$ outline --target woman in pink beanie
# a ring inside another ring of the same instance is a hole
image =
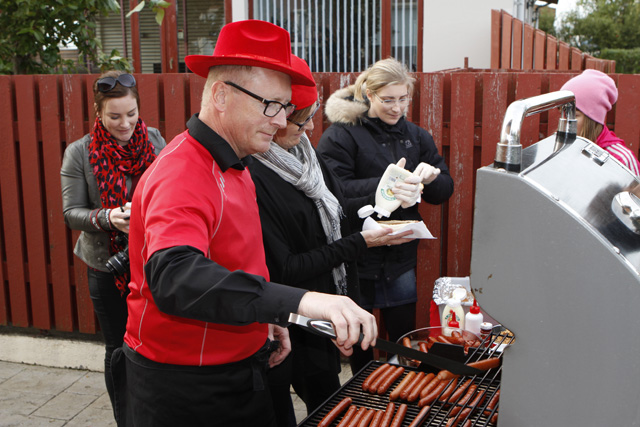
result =
[[[597,70],[589,69],[567,81],[560,90],[568,90],[574,93],[576,102],[577,134],[594,142],[617,159],[637,176],[640,176],[640,165],[635,155],[625,144],[623,140],[619,138],[606,127],[606,113],[611,110],[613,104],[617,101],[618,93],[615,83],[609,76]]]

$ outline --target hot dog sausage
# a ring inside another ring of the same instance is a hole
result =
[[[363,391],[368,391],[373,381],[380,375],[387,370],[390,366],[389,364],[383,364],[377,368],[363,381],[362,386]]]
[[[462,395],[468,388],[472,381],[472,379],[469,379],[466,381],[458,387],[452,395],[451,394],[450,401],[452,403],[454,403],[459,400],[459,399]]]
[[[447,385],[447,381],[440,381],[434,389],[428,394],[424,397],[420,399],[419,404],[419,406],[424,407],[422,406],[430,405],[443,391]]]
[[[446,427],[453,427],[457,426],[459,422],[460,422],[469,416],[472,410],[472,408],[468,408],[460,412],[460,413],[457,417],[453,417],[449,418],[447,422]]]
[[[495,407],[499,399],[500,391],[501,390],[497,390],[493,397],[492,397],[483,413],[487,416],[489,416],[491,412]]]
[[[341,413],[345,411],[352,403],[352,397],[345,397],[318,423],[318,427],[327,427],[333,423]]]
[[[403,345],[408,348],[412,348],[411,341],[409,337],[403,337],[402,342]]]
[[[421,340],[418,344],[419,350],[426,353],[428,352],[429,348],[426,342],[422,341]]]
[[[394,389],[390,394],[389,399],[390,401],[394,401],[399,399],[402,393],[411,382],[417,374],[415,371],[409,371],[400,382]]]
[[[421,380],[409,394],[406,401],[413,402],[418,400],[420,396],[422,391],[435,379],[435,375],[433,373],[429,373]]]
[[[453,416],[460,412],[464,406],[471,398],[475,392],[477,388],[477,386],[475,385],[471,385],[465,394],[451,411],[450,410],[450,415]]]
[[[500,358],[495,357],[487,359],[466,364],[469,366],[481,370],[487,370],[498,367],[501,361]],[[447,380],[459,377],[459,375],[451,373],[452,372],[445,370],[441,370],[437,376],[442,380]]]
[[[399,405],[398,409],[392,421],[391,426],[392,427],[399,427],[401,426],[406,414],[408,406],[404,403]]]
[[[382,395],[386,393],[386,392],[397,379],[404,373],[405,369],[399,365],[393,373],[388,376],[384,381],[382,381],[377,390],[377,394]]]
[[[451,340],[449,338],[442,335],[440,335],[436,338],[438,342],[448,344],[452,344]]]
[[[407,399],[409,395],[413,390],[416,386],[426,375],[424,372],[421,371],[416,374],[410,383],[405,387],[403,389],[399,397],[399,399],[403,400],[407,400]]]
[[[359,423],[367,411],[367,408],[363,407],[359,407],[357,412],[354,415],[347,425],[347,427],[358,427]]]
[[[447,386],[445,390],[438,399],[439,401],[444,402],[449,398],[455,389],[457,385],[458,381],[457,377],[456,379],[453,379],[451,383]]]
[[[468,364],[468,366],[470,366],[480,370],[487,370],[498,367],[501,363],[501,359],[497,357],[493,357],[487,359],[474,362]]]
[[[419,413],[414,419],[409,426],[410,427],[420,427],[428,415],[430,411],[431,407],[430,406],[426,406],[421,409]]]
[[[421,389],[419,395],[420,398],[423,398],[428,394],[436,387],[440,380],[434,375],[431,379],[426,385],[426,386]]]
[[[338,427],[344,427],[348,426],[349,423],[357,411],[358,409],[355,405],[350,405],[345,415],[337,426]]]
[[[394,413],[395,409],[395,405],[393,402],[389,402],[387,406],[384,413],[384,416],[380,424],[380,427],[388,427],[391,423]]]
[[[380,427],[380,424],[384,415],[384,410],[377,410],[374,417],[369,426],[370,427]]]
[[[370,423],[374,416],[376,411],[375,409],[367,409],[364,415],[361,419],[358,425],[358,427],[369,427]]]
[[[377,392],[377,388],[391,375],[395,372],[395,366],[388,364],[388,368],[372,382],[367,391],[370,393],[374,394]]]

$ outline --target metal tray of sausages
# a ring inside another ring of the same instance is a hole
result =
[[[351,397],[353,406],[385,411],[390,401],[389,397],[394,388],[399,384],[407,373],[411,371],[419,371],[416,367],[401,365],[405,370],[402,376],[396,379],[383,395],[373,394],[362,389],[362,384],[369,375],[385,362],[371,361],[359,372],[349,380],[333,395],[298,425],[301,426],[317,426],[325,416],[346,397]],[[476,393],[484,393],[484,399],[472,409],[470,415],[464,419],[458,416],[456,426],[483,426],[496,427],[490,420],[498,410],[499,403],[492,409],[487,409],[488,404],[500,387],[500,379],[501,367],[485,371],[484,375],[470,377],[460,377],[458,381],[459,388],[470,378],[477,387]],[[455,402],[449,402],[448,399],[442,402],[437,399],[431,405],[431,409],[423,421],[422,426],[446,426],[453,421],[451,414]],[[407,411],[401,426],[409,427],[422,409],[416,401],[411,403],[403,400],[394,401],[396,409],[403,403],[407,405]],[[462,356],[464,361],[472,361],[484,359],[490,357],[501,357],[503,352],[493,352],[489,354],[487,348],[483,347],[470,351],[468,355]],[[337,426],[345,415],[346,411],[343,411],[330,426]],[[503,336],[491,335],[492,343],[498,338],[503,340]],[[427,367],[423,371],[437,374],[438,370],[431,370]],[[446,345],[450,350],[460,346]],[[462,408],[470,408],[468,404]]]

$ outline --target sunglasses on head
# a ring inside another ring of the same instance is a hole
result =
[[[116,78],[112,77],[108,77],[102,78],[97,81],[97,88],[100,92],[105,93],[111,91],[116,85],[116,83],[120,83],[123,86],[129,88],[136,86],[136,81],[133,75],[129,74],[121,74]]]

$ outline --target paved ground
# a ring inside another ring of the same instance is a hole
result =
[[[47,367],[0,361],[0,427],[17,426],[23,427],[56,426],[76,426],[97,427],[116,426],[111,408],[110,401],[104,383],[104,376],[102,372],[94,372],[86,370]],[[306,409],[302,401],[293,393],[294,405],[298,422],[302,421],[306,416]],[[348,366],[343,366],[343,382],[351,377],[350,370]]]

